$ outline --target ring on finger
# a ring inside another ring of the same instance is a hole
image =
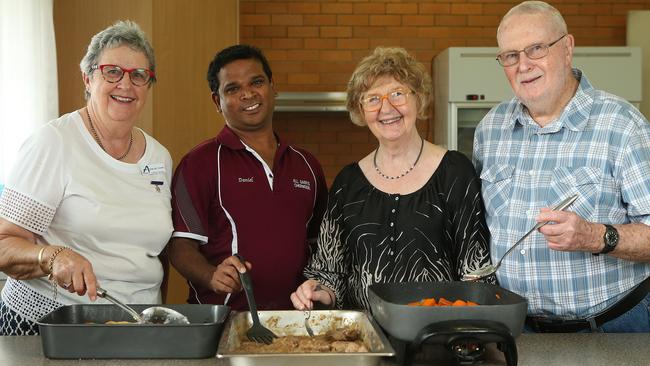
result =
[[[67,289],[68,288],[71,286],[71,283],[64,283],[63,282],[62,287]]]

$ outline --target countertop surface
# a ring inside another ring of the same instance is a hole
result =
[[[558,365],[566,366],[631,365],[650,365],[650,334],[522,334],[516,339],[519,356],[519,365],[545,366]],[[25,365],[115,365],[119,366],[170,365],[195,365],[226,366],[231,364],[226,360],[214,358],[190,360],[159,359],[149,360],[135,359],[101,360],[53,360],[45,358],[42,351],[41,338],[37,336],[14,337],[0,336],[0,366]],[[491,344],[486,353],[486,361],[481,365],[505,365],[502,355]],[[426,362],[417,362],[416,365],[443,365],[448,363],[442,361],[430,360]],[[397,364],[394,358],[388,358],[381,361],[381,366],[392,366]],[[278,365],[285,364],[279,360]]]

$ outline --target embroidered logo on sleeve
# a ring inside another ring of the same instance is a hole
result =
[[[294,188],[298,188],[307,190],[311,190],[311,186],[310,181],[306,180],[293,179],[293,182]]]

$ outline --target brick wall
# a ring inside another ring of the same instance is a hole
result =
[[[431,70],[431,59],[448,47],[477,46],[496,47],[496,28],[502,15],[518,1],[502,0],[459,0],[453,1],[427,0],[332,0],[292,1],[240,0],[240,20],[241,42],[255,45],[261,48],[270,60],[276,85],[279,91],[344,91],[346,83],[359,60],[377,46],[400,46],[406,48]],[[276,130],[294,144],[305,147],[316,155],[322,164],[329,183],[344,164],[358,160],[375,148],[377,142],[367,129],[352,125],[346,113],[286,113],[276,113],[274,121]],[[578,46],[625,46],[626,28],[626,15],[629,10],[650,9],[650,0],[563,0],[550,2],[562,12]],[[420,133],[431,140],[432,128],[425,122],[418,125]]]

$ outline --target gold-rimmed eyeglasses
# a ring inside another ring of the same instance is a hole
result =
[[[548,43],[540,43],[531,45],[521,50],[516,50],[508,51],[501,53],[497,55],[496,59],[501,66],[506,67],[512,66],[518,63],[520,59],[520,55],[523,51],[529,59],[540,59],[548,55],[550,46],[551,47],[565,37],[568,34],[564,34],[559,38],[552,42]]]
[[[151,80],[155,80],[155,76],[154,72],[148,69],[144,68],[127,69],[114,64],[103,64],[101,65],[95,65],[91,66],[91,70],[99,69],[104,79],[110,83],[116,83],[123,79],[125,73],[129,73],[131,84],[138,86],[146,86]]]
[[[401,89],[398,89],[383,95],[374,94],[368,95],[361,99],[360,103],[363,109],[368,112],[372,112],[381,109],[384,99],[387,99],[391,105],[395,107],[400,106],[406,104],[408,99],[408,95],[415,93],[410,90],[406,91]]]

